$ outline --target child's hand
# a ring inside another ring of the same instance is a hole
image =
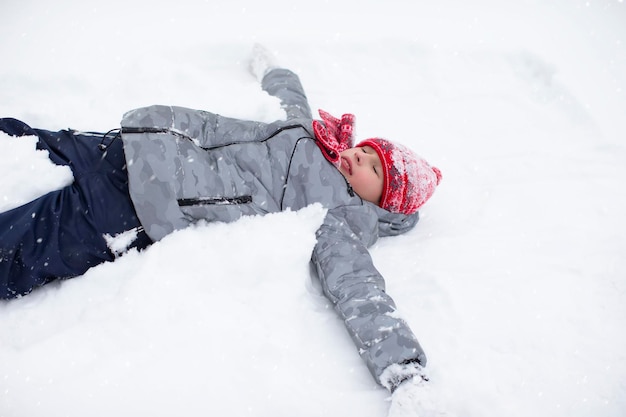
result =
[[[453,417],[453,415],[447,412],[438,399],[429,382],[425,380],[419,374],[401,383],[394,391],[391,397],[391,405],[389,410],[388,417]]]
[[[278,67],[275,56],[266,48],[262,45],[256,43],[253,48],[249,63],[249,72],[260,82],[262,81],[264,76],[272,69]]]

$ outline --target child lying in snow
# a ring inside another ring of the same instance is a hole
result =
[[[104,134],[65,130],[57,132],[35,129],[15,119],[0,119],[0,130],[14,136],[33,135],[38,137],[37,148],[48,150],[51,161],[72,167],[74,183],[0,215],[0,297],[15,298],[56,279],[79,276],[93,266],[115,258],[104,237],[132,231],[134,238],[129,247],[143,249],[168,234],[201,220],[231,222],[243,216],[298,209],[317,202],[329,209],[318,234],[311,260],[319,276],[325,295],[331,300],[377,383],[392,391],[403,381],[420,374],[427,358],[407,324],[395,314],[395,303],[385,292],[384,280],[375,268],[367,249],[380,236],[396,235],[410,230],[418,221],[418,209],[430,198],[442,174],[404,146],[379,138],[368,139],[353,147],[352,129],[354,116],[347,114],[338,119],[320,110],[321,120],[313,120],[303,89],[295,73],[271,65],[262,50],[252,62],[264,90],[280,99],[288,120],[269,123],[232,119],[208,112],[168,106],[154,106],[130,111],[123,116],[120,129]]]

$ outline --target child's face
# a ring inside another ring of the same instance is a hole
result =
[[[382,196],[383,185],[384,181],[382,165],[379,156],[373,148],[368,145],[363,147],[357,147],[348,149],[340,153],[340,161],[339,170],[344,176],[350,184],[355,192],[362,198],[378,205]]]

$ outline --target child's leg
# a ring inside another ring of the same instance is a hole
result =
[[[6,133],[14,134],[21,129],[24,133],[37,135],[42,148],[51,150],[51,159],[58,163],[70,165],[74,172],[75,182],[64,189],[52,192],[32,202],[5,213],[0,213],[0,298],[9,298],[28,293],[34,288],[56,279],[81,275],[93,266],[114,258],[103,239],[103,233],[114,235],[140,226],[128,193],[124,154],[121,140],[116,140],[103,152],[98,147],[103,135],[80,135],[70,131],[52,132],[33,129],[22,123],[11,122],[13,128]],[[144,248],[152,242],[142,231],[131,247]],[[7,131],[5,122],[0,129]]]
[[[80,275],[90,267],[113,258],[108,252],[105,244],[97,239],[89,239],[97,233],[88,220],[82,215],[83,207],[80,193],[73,185],[45,195],[32,202],[4,213],[0,213],[0,298],[11,298],[28,293],[33,289],[56,279]]]

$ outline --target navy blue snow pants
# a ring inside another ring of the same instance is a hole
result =
[[[141,226],[129,195],[124,153],[121,139],[97,133],[81,133],[70,130],[54,132],[32,128],[21,121],[0,118],[0,130],[14,136],[32,135],[38,137],[37,149],[48,150],[50,159],[56,164],[69,166],[73,171],[74,183],[60,190],[51,192],[25,205],[0,214],[0,298],[12,298],[29,293],[35,288],[60,278],[69,278],[81,275],[91,267],[115,259],[102,235],[106,233],[113,235]],[[148,246],[152,241],[141,231],[131,246],[142,249]],[[98,149],[101,143],[109,146],[104,150]]]

